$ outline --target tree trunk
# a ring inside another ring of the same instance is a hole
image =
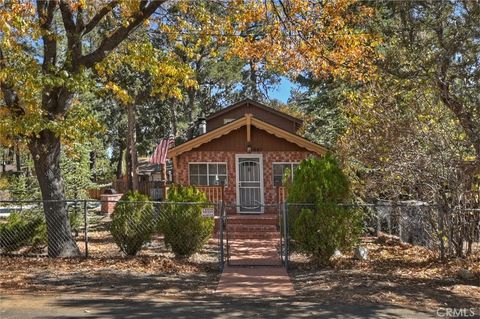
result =
[[[15,148],[15,156],[16,168],[17,172],[20,172],[21,170],[21,163],[20,148],[18,143],[16,143]]]
[[[189,88],[188,90],[187,88],[187,96],[188,98],[187,105],[189,117],[189,121],[192,122],[194,121],[193,114],[194,114],[195,96],[195,91],[193,88]]]
[[[123,169],[123,164],[124,146],[121,144],[119,144],[119,149],[118,160],[116,170],[116,175],[117,179],[120,179],[122,177]]]
[[[133,188],[132,183],[132,168],[130,152],[130,140],[127,135],[127,144],[125,154],[126,173],[127,181],[127,190],[131,190]]]
[[[137,169],[138,165],[138,161],[136,143],[137,143],[136,134],[136,123],[135,104],[128,104],[128,148],[129,152],[127,154],[130,160],[130,170],[128,173],[129,182],[129,186],[130,190],[135,191],[139,190]]]
[[[96,153],[95,151],[91,151],[89,155],[90,155],[90,161],[89,166],[91,174],[92,175],[91,178],[92,181],[95,182],[97,181],[96,164]]]
[[[256,63],[250,59],[249,63],[250,69],[250,77],[249,77],[251,89],[252,99],[256,100],[260,100],[260,93],[258,89],[257,68]]]
[[[40,137],[31,139],[29,144],[29,148],[32,155],[36,174],[39,184],[44,202],[44,211],[46,219],[48,239],[48,255],[51,257],[75,257],[80,255],[80,251],[72,235],[68,215],[67,206],[65,200],[64,183],[61,175],[60,162],[60,153],[61,149],[59,137],[49,130],[45,130],[39,133]]]
[[[171,116],[172,118],[171,123],[172,125],[171,130],[172,128],[171,134],[175,137],[177,136],[178,124],[177,125],[178,119],[178,118],[176,110],[177,105],[174,101],[174,103],[172,103],[171,112]],[[190,112],[190,116],[192,116],[191,114]]]

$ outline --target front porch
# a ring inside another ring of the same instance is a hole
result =
[[[142,194],[149,196],[154,201],[165,201],[168,195],[168,191],[173,185],[169,184],[165,185],[164,183],[147,181],[148,182],[143,181],[139,183],[139,187],[138,191]],[[199,186],[195,185],[196,188],[205,193],[208,201],[212,203],[217,203],[224,202],[228,206],[227,213],[232,214],[236,213],[235,209],[231,208],[237,204],[228,201],[225,197],[225,191],[222,192],[222,186],[214,185],[216,186]],[[107,189],[114,188],[118,194],[123,194],[128,191],[128,186],[126,181],[122,180],[114,180],[111,186],[107,186],[102,188],[89,190],[90,197],[94,199],[100,199],[101,194]],[[275,200],[273,204],[285,203],[287,196],[287,192],[286,187],[281,186],[277,186],[275,193]],[[268,213],[267,209],[266,213]]]

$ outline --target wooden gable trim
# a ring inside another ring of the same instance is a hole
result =
[[[251,141],[251,124],[252,114],[246,114],[245,117],[246,117],[247,133],[247,143],[250,143]]]
[[[316,153],[320,155],[325,155],[328,151],[328,149],[318,144],[312,142],[300,136],[291,133],[260,120],[252,117],[251,122],[252,125],[269,133],[275,136],[286,140],[308,150]]]
[[[168,157],[171,158],[191,150],[231,132],[244,126],[252,125],[275,136],[286,140],[308,150],[320,155],[324,155],[329,149],[315,143],[311,142],[304,138],[279,128],[255,118],[250,114],[247,115],[212,131],[204,134],[200,136],[168,150]]]
[[[205,119],[209,120],[215,118],[224,114],[232,110],[242,106],[246,104],[250,104],[251,105],[256,106],[271,113],[276,114],[286,119],[299,124],[299,125],[303,125],[303,120],[297,118],[290,115],[267,106],[261,103],[255,101],[251,99],[246,99],[241,101],[240,101],[218,111],[210,115]]]
[[[238,129],[246,124],[246,117],[243,117],[220,127],[214,130],[199,136],[176,147],[169,149],[167,156],[170,157],[174,157],[183,153],[189,151],[206,143],[214,139],[216,139],[231,132],[232,131]]]

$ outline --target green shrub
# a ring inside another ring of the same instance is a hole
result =
[[[0,225],[0,248],[4,251],[10,252],[25,246],[32,246],[34,247],[46,244],[47,240],[46,224],[42,214],[33,212],[13,212],[7,219],[6,223]]]
[[[75,234],[75,236],[78,236],[78,234],[83,224],[83,208],[79,206],[73,206],[69,211],[68,216],[71,229]]]
[[[165,244],[171,248],[177,258],[186,258],[201,250],[213,232],[214,224],[214,219],[211,217],[202,217],[202,209],[206,205],[177,204],[173,203],[164,205],[161,215],[159,227],[160,231],[164,234]],[[192,186],[183,187],[177,186],[169,190],[168,199],[171,202],[191,202],[206,203],[207,199],[205,194]]]
[[[13,200],[24,200],[41,199],[40,188],[37,179],[33,176],[27,176],[23,174],[16,174],[9,176],[9,183],[8,187],[10,195]]]
[[[137,254],[146,243],[150,241],[155,229],[154,208],[148,197],[137,192],[133,193],[129,192],[122,196],[121,201],[116,204],[112,217],[111,233],[116,243],[122,251],[129,256],[133,256]]]
[[[308,254],[317,264],[327,264],[336,249],[343,250],[350,248],[358,239],[361,232],[361,215],[359,211],[353,210],[339,204],[347,203],[350,198],[349,181],[341,169],[337,160],[330,154],[320,159],[310,158],[303,161],[295,171],[293,180],[288,186],[288,203],[311,203],[312,205],[295,206],[289,206],[289,217],[290,233],[293,240],[292,249]]]

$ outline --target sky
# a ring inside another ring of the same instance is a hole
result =
[[[280,85],[274,89],[270,90],[269,95],[270,98],[274,98],[280,100],[280,101],[285,103],[287,102],[289,97],[290,97],[290,93],[291,89],[295,87],[295,83],[294,85],[288,78],[282,76],[281,80]]]

